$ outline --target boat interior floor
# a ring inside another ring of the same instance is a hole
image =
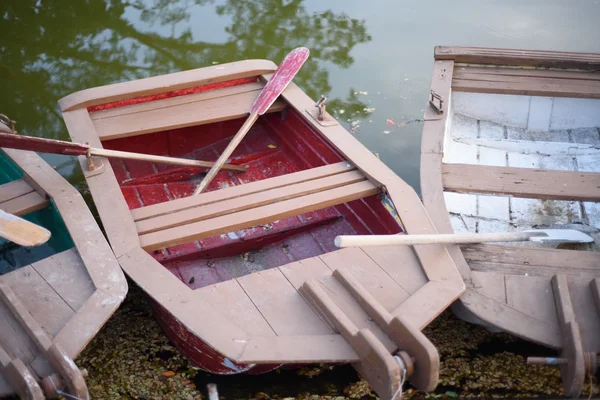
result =
[[[401,232],[401,228],[392,211],[391,202],[352,165],[344,160],[337,151],[311,129],[294,113],[286,111],[261,116],[231,157],[231,164],[249,166],[246,172],[221,171],[209,186],[207,192],[198,195],[192,204],[189,198],[205,174],[203,170],[124,160],[110,162],[134,218],[142,246],[190,288],[195,289],[337,250],[334,244],[335,236],[345,234],[388,234]],[[215,161],[244,120],[237,119],[205,125],[153,133],[142,136],[103,141],[105,148],[149,153]],[[206,233],[189,236],[186,230],[192,226]],[[266,214],[259,224],[254,224],[258,214]]]

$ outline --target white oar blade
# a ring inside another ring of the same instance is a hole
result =
[[[577,230],[571,229],[539,229],[537,230],[529,230],[525,232],[529,232],[539,233],[541,236],[533,236],[529,238],[529,241],[543,243],[589,243],[594,242],[593,238],[586,234]]]

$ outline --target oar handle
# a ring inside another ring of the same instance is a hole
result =
[[[462,244],[488,242],[498,242],[527,241],[529,238],[541,234],[533,232],[514,232],[510,233],[452,234],[435,234],[413,235],[400,234],[396,235],[340,235],[335,238],[335,245],[339,247],[366,246],[405,245],[444,244]]]

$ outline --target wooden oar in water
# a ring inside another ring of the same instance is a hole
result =
[[[1,210],[0,211],[0,236],[6,239],[22,246],[31,247],[38,246],[48,241],[51,236],[51,232],[47,229],[14,215]]]
[[[202,168],[211,168],[216,162],[201,161],[189,159],[137,153],[96,148],[91,147],[87,145],[57,140],[26,136],[13,133],[8,133],[0,131],[0,147],[35,151],[39,152],[77,156],[96,156],[110,158],[135,160],[166,164],[188,166]],[[223,168],[228,170],[237,171],[246,171],[247,167],[228,164],[224,164]]]
[[[309,55],[309,49],[301,47],[295,49],[286,56],[265,86],[251,107],[250,113],[245,122],[233,138],[216,162],[196,189],[192,195],[196,195],[204,191],[245,136],[259,116],[265,113],[289,84],[307,59]]]
[[[336,237],[334,242],[337,247],[368,246],[406,245],[447,244],[462,244],[492,242],[502,242],[529,241],[541,243],[589,243],[594,241],[593,238],[579,231],[571,229],[539,229],[519,232],[499,233],[484,233],[436,234],[414,235],[341,235]]]

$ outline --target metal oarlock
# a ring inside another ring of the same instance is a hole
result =
[[[326,108],[325,104],[327,100],[327,96],[321,95],[320,99],[319,99],[315,105],[315,106],[318,110],[318,114],[317,118],[319,121],[323,121],[325,117]]]

